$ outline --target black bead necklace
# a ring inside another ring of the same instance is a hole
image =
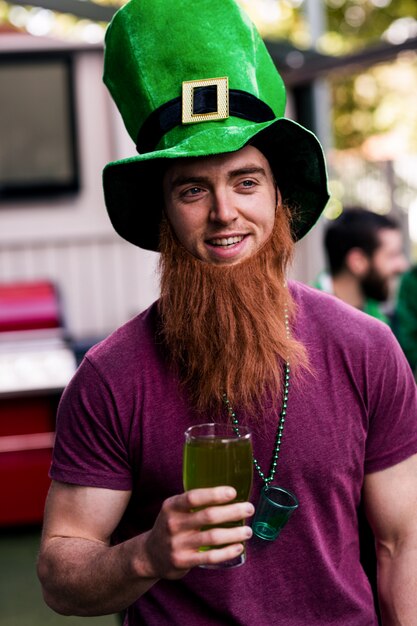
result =
[[[253,463],[261,479],[264,483],[266,488],[273,480],[275,475],[279,457],[285,422],[287,411],[288,398],[290,385],[290,365],[288,359],[285,364],[284,373],[284,383],[282,407],[280,412],[274,447],[268,476],[263,472],[256,458],[253,456]],[[223,394],[223,401],[227,410],[236,434],[239,436],[239,422],[237,416],[230,403],[226,394]],[[287,339],[290,337],[288,309],[285,306],[284,318]]]

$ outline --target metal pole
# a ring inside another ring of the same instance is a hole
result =
[[[304,87],[304,95],[311,109],[309,113],[310,128],[318,137],[326,153],[332,145],[331,118],[331,105],[329,88],[327,82],[323,79],[317,78]],[[325,257],[323,243],[324,224],[320,219],[308,236],[297,245],[296,260],[298,264],[298,279],[311,284],[323,269],[325,265]],[[323,0],[304,0],[304,9],[310,28],[312,47],[316,48],[320,37],[326,30],[325,6]]]
[[[330,95],[327,81],[319,78],[312,83],[312,92],[314,131],[318,136],[325,150],[329,149],[332,144],[332,136],[330,119],[331,115],[331,106]],[[309,24],[312,41],[312,47],[316,48],[320,38],[326,31],[326,25],[325,6],[323,0],[304,0],[305,13]]]

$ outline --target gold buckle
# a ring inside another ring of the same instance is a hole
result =
[[[207,79],[202,80],[186,81],[182,82],[182,124],[188,123],[210,121],[229,118],[228,77],[221,78]],[[208,86],[217,86],[217,111],[213,112],[196,114],[194,112],[194,89],[200,87],[205,87]]]

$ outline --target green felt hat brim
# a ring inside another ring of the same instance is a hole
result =
[[[317,221],[328,200],[326,166],[321,146],[315,135],[295,122],[286,118],[280,118],[263,123],[247,123],[243,126],[226,126],[207,123],[201,124],[201,130],[195,128],[193,133],[172,147],[155,151],[110,163],[105,168],[103,174],[104,197],[111,223],[118,234],[126,240],[144,249],[157,251],[159,244],[159,227],[163,211],[162,178],[167,159],[201,157],[237,151],[248,144],[254,145],[265,155],[270,164],[278,185],[283,201],[289,205],[292,212],[292,231],[294,240],[300,240]]]

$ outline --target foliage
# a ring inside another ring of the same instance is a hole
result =
[[[417,55],[410,53],[390,63],[376,65],[353,76],[337,78],[331,81],[333,106],[332,110],[335,147],[342,149],[360,147],[371,137],[386,135],[387,139],[385,150],[381,139],[379,146],[381,158],[391,158],[389,151],[417,152],[417,118],[415,104],[417,100]],[[369,157],[376,159],[377,142],[373,141],[375,148]],[[370,141],[366,145],[370,147]]]
[[[412,20],[417,20],[417,2],[413,0],[326,0],[327,10],[327,36],[329,40],[337,41],[344,53],[379,41],[381,37],[386,36],[392,30],[392,38],[401,37],[401,31],[406,31],[408,22],[411,29],[415,31],[415,24],[413,28]],[[392,28],[396,21],[397,22],[397,36]],[[406,19],[410,21],[401,23],[397,21]],[[417,31],[413,33],[417,35]]]

